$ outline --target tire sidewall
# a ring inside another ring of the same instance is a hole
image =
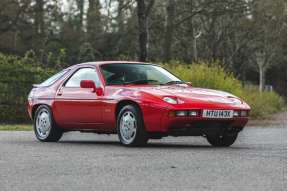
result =
[[[133,146],[137,145],[137,140],[141,138],[141,137],[138,136],[143,136],[143,135],[145,132],[142,116],[140,111],[136,106],[130,105],[125,105],[120,111],[117,117],[117,133],[120,141],[123,145],[128,146]],[[136,129],[135,136],[132,142],[130,143],[124,142],[126,141],[122,138],[120,130],[120,122],[123,115],[126,111],[132,112],[136,119]]]
[[[226,133],[222,135],[222,138],[219,134],[211,136],[207,136],[207,139],[210,144],[216,147],[228,147],[232,145],[236,140],[238,135],[238,133],[234,133],[230,134],[228,133]]]
[[[42,105],[38,107],[35,113],[34,121],[33,126],[35,135],[38,140],[43,142],[47,142],[52,141],[53,137],[53,133],[54,135],[56,131],[59,132],[60,132],[60,130],[56,125],[53,118],[53,114],[49,106],[45,105]],[[38,133],[36,125],[37,121],[37,118],[39,114],[42,110],[44,110],[48,111],[49,115],[49,117],[51,125],[49,133],[47,137],[46,138],[42,138]]]

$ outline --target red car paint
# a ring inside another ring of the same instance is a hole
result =
[[[215,122],[228,122],[231,126],[236,127],[243,128],[248,121],[248,117],[234,117],[230,119],[206,119],[201,116],[203,109],[234,110],[243,110],[249,112],[250,108],[245,102],[234,96],[228,93],[220,91],[192,87],[190,84],[165,85],[107,85],[101,71],[100,66],[105,64],[122,63],[140,63],[138,62],[97,62],[75,65],[67,69],[68,71],[59,79],[50,86],[35,86],[30,93],[28,99],[28,113],[33,120],[36,108],[40,105],[44,104],[49,106],[52,110],[56,124],[62,128],[68,130],[92,131],[101,133],[116,133],[116,109],[118,105],[125,101],[136,103],[140,107],[143,117],[146,131],[158,133],[167,133],[170,128],[184,127],[191,128],[196,124],[202,122],[212,123]],[[69,88],[62,86],[77,69],[85,67],[90,67],[95,68],[99,76],[101,83],[96,92],[91,89],[77,88]],[[172,115],[172,111],[183,110],[189,110],[194,109],[199,111],[200,115],[196,117],[177,117]],[[166,96],[175,97],[184,103],[172,105],[162,100]],[[234,105],[234,100],[241,102]]]

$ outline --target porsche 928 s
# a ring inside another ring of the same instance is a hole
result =
[[[194,87],[189,83],[182,80],[165,69],[158,65],[145,63],[135,62],[111,61],[113,62],[94,62],[75,65],[61,71],[40,84],[34,86],[28,97],[28,112],[34,123],[34,131],[37,139],[44,142],[57,142],[66,131],[76,131],[104,134],[118,134],[119,140],[125,146],[138,146],[146,144],[149,139],[158,139],[168,136],[204,136],[212,146],[226,147],[232,145],[248,121],[250,107],[241,99],[229,93],[221,91]]]

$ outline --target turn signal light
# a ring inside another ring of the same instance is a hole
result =
[[[235,110],[233,114],[233,117],[248,117],[248,111],[242,110],[241,111],[237,110],[238,111]]]
[[[240,112],[238,111],[234,111],[233,116],[236,117],[240,117]]]

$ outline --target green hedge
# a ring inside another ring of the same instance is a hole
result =
[[[50,69],[40,67],[40,64],[36,62],[33,58],[29,57],[22,58],[9,55],[4,55],[0,53],[0,123],[12,123],[25,122],[29,121],[26,109],[27,96],[32,87],[33,84],[41,82],[46,79],[54,73],[54,71]],[[245,89],[242,85],[240,81],[235,78],[233,74],[225,71],[223,67],[216,63],[211,64],[201,63],[189,65],[178,63],[171,64],[164,64],[162,65],[186,81],[190,81],[195,86],[216,89],[222,90],[233,93],[237,96],[242,97],[252,108],[252,117],[258,118],[265,117],[265,116],[282,110],[284,103],[282,98],[274,92],[267,92],[259,93],[258,91]]]
[[[163,66],[182,79],[186,81],[191,82],[194,86],[203,87],[214,89],[219,89],[224,91],[231,92],[237,95],[241,95],[242,93],[242,85],[240,81],[236,79],[232,73],[229,73],[225,71],[223,67],[216,63],[211,64],[207,64],[202,62],[203,63],[191,64],[193,65],[175,63],[177,64],[164,64]]]
[[[0,53],[0,123],[10,123],[25,122],[29,120],[27,115],[26,106],[27,100],[27,96],[32,87],[33,84],[38,83],[50,76],[53,71],[41,68],[37,62],[32,59],[26,58],[21,58],[14,56],[8,55],[4,55]]]
[[[280,96],[275,92],[265,92],[259,93],[258,90],[253,90],[245,89],[242,96],[241,96],[251,107],[252,108],[251,117],[256,118],[263,118],[271,114],[273,114],[282,111],[284,107],[284,101],[282,97]]]
[[[284,102],[282,97],[280,97],[277,93],[273,92],[263,92],[261,93],[257,90],[251,90],[243,87],[242,83],[234,77],[232,73],[228,72],[218,63],[214,63],[208,64],[203,62],[190,65],[176,62],[171,64],[163,64],[163,66],[184,80],[192,83],[196,87],[201,87],[221,90],[229,92],[243,99],[250,105],[252,109],[251,113],[251,117],[256,118],[263,118],[270,114],[278,112],[282,110],[284,106]]]

